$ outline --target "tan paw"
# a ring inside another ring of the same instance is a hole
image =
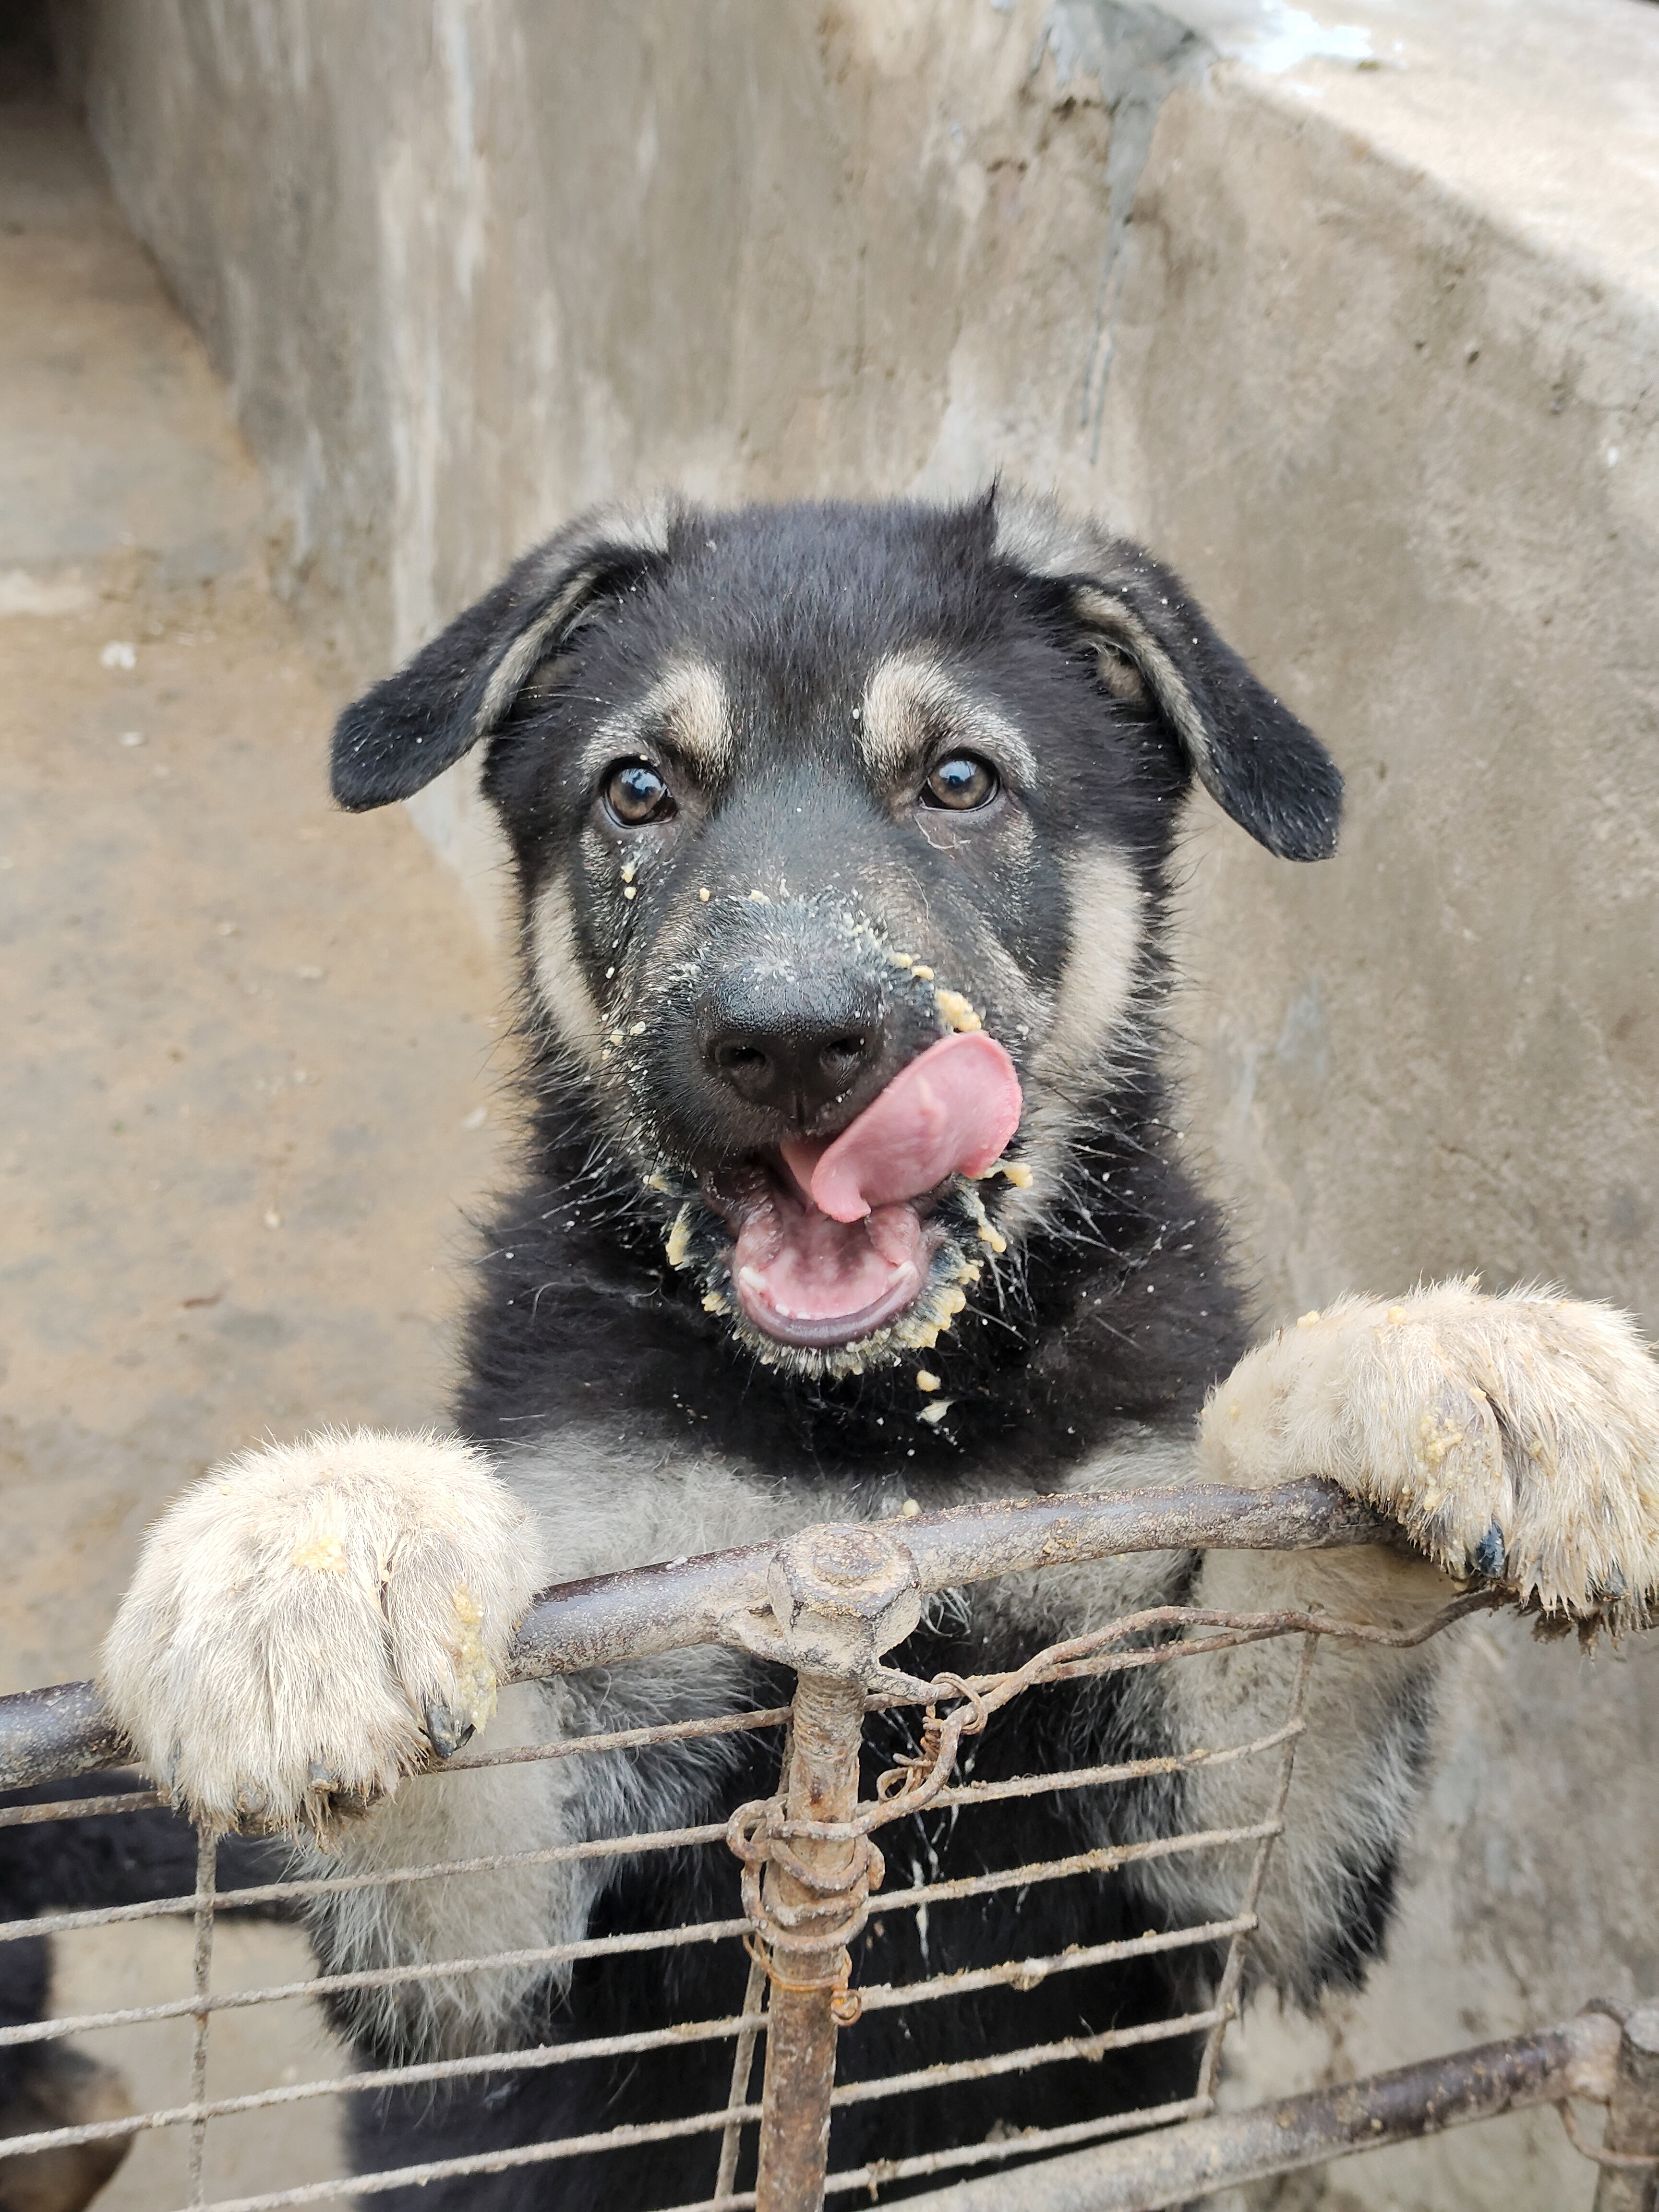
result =
[[[446,1757],[489,1717],[514,1629],[542,1579],[538,1546],[523,1513],[479,1455],[458,1442],[358,1432],[241,1455],[188,1490],[148,1533],[137,1572],[105,1644],[100,1682],[145,1769],[192,1815],[215,1826],[325,1829],[335,1814],[389,1794],[433,1753]]]
[[[1606,1307],[1529,1292],[1486,1297],[1464,1282],[1417,1291],[1392,1304],[1347,1298],[1303,1320],[1248,1356],[1212,1395],[1202,1417],[1200,1452],[1222,1479],[1255,1487],[1299,1475],[1323,1475],[1395,1519],[1413,1542],[1454,1577],[1484,1576],[1550,1611],[1638,1626],[1659,1602],[1659,1370],[1627,1318]]]

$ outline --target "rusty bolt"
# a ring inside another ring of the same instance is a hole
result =
[[[882,1654],[913,1631],[921,1615],[921,1595],[915,1564],[906,1545],[888,1533],[860,1526],[841,1524],[808,1528],[781,1546],[769,1571],[768,1586],[770,1603],[797,1669],[863,1681]]]

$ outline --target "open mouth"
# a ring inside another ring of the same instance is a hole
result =
[[[834,1139],[788,1140],[765,1159],[706,1181],[706,1195],[735,1234],[730,1264],[733,1291],[745,1317],[765,1335],[786,1345],[823,1350],[848,1346],[890,1325],[921,1296],[942,1235],[929,1218],[937,1192],[954,1176],[982,1176],[998,1159],[1018,1127],[1022,1102],[1018,1076],[1004,1048],[981,1031],[942,1038],[904,1067],[848,1127]]]

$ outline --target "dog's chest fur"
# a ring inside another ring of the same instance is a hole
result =
[[[492,1446],[536,1447],[570,1427],[610,1429],[626,1455],[700,1447],[808,1491],[884,1496],[894,1489],[932,1505],[963,1489],[1013,1494],[1066,1486],[1068,1471],[1110,1444],[1127,1425],[1182,1420],[1243,1349],[1244,1332],[1213,1209],[1160,1154],[1164,1132],[1140,1094],[1114,1100],[1114,1137],[1080,1149],[1074,1168],[1081,1187],[1051,1242],[1029,1261],[1017,1301],[962,1317],[949,1345],[933,1356],[954,1401],[944,1421],[928,1421],[909,1368],[884,1368],[842,1380],[811,1381],[764,1370],[700,1304],[694,1286],[665,1264],[657,1224],[589,1227],[582,1218],[591,1202],[550,1146],[548,1170],[498,1208],[480,1273],[458,1412],[464,1431]]]
[[[1198,2010],[1219,1960],[1213,1947],[1055,1975],[1033,1990],[1000,1987],[902,2011],[871,2011],[842,2041],[838,2081],[879,2080],[956,2059],[1144,2024]],[[365,2170],[408,2158],[411,2130],[426,2158],[579,2134],[627,2113],[661,2120],[720,2108],[730,2088],[731,2045],[724,2042],[509,2076],[484,2099],[436,2106],[409,2094],[377,2100],[356,2118],[356,2152]],[[835,2120],[831,2163],[840,2170],[1002,2131],[1066,2125],[1085,2113],[1158,2105],[1188,2095],[1200,2037],[1191,2032],[1139,2049],[847,2108]],[[1018,1959],[1056,1959],[1074,1945],[1109,1943],[1170,1928],[1182,1916],[1162,1901],[1111,1881],[1038,1881],[931,1908],[883,1910],[880,1895],[853,1954],[853,1985],[905,1984]],[[1129,1789],[1032,1796],[905,1821],[882,1832],[885,1893],[1044,1861],[1172,1829],[1186,1817],[1176,1779]],[[566,1987],[546,1983],[522,2005],[512,2039],[525,2043],[613,2037],[741,2012],[749,1961],[731,1942],[580,1964]],[[963,1771],[979,1782],[1165,1749],[1155,1707],[1133,1682],[1076,1685],[1040,1693],[1014,1724],[992,1729],[971,1748]],[[610,1936],[731,1917],[736,1907],[736,1869],[722,1851],[702,1849],[647,1857],[621,1869],[588,1913],[586,1933]],[[561,2164],[561,2210],[680,2203],[706,2186],[709,2151],[696,2142]],[[738,1739],[692,1817],[710,1818],[777,1788],[779,1738],[771,1733]],[[895,1657],[923,1674],[1017,1656],[1004,1642],[960,1626],[912,1638]],[[867,1729],[860,1795],[872,1796],[883,1768],[916,1747],[908,1717],[894,1713]],[[520,2212],[542,2198],[505,2177],[468,2202]],[[761,1705],[787,1698],[787,1681],[757,1667],[738,1693]],[[1188,1562],[1170,1561],[1163,1596],[1180,1598]]]
[[[1029,1278],[1018,1324],[986,1322],[951,1355],[956,1403],[946,1422],[927,1424],[906,1370],[816,1384],[759,1370],[665,1262],[654,1223],[631,1236],[585,1223],[574,1146],[498,1212],[471,1325],[461,1417],[470,1434],[532,1465],[571,1431],[599,1432],[617,1468],[677,1463],[695,1489],[698,1458],[716,1459],[791,1497],[789,1516],[803,1522],[1064,1486],[1085,1460],[1127,1433],[1183,1429],[1206,1382],[1235,1358],[1242,1332],[1212,1213],[1162,1155],[1146,1091],[1113,1102],[1118,1142],[1083,1156],[1110,1198],[1088,1200],[1087,1235],[1058,1240]],[[869,2016],[844,2042],[843,2079],[902,2073],[979,2051],[1091,2034],[1196,2008],[1206,1954],[1057,1976],[1047,1987]],[[875,1914],[854,1964],[858,1983],[897,1982],[1146,1933],[1171,1924],[1167,1906],[1119,1886],[1073,1879],[936,1909]],[[991,2114],[1005,2129],[1066,2124],[1079,2114],[1188,2094],[1194,2042],[1188,2036],[1120,2057],[848,2110],[836,2123],[834,2163],[842,2167],[983,2136]],[[1021,1799],[903,1826],[884,1835],[890,1889],[1058,1858],[1113,1837],[1165,1832],[1180,1822],[1179,1790],[1164,1787]],[[726,2094],[730,2050],[720,2044],[660,2059],[528,2076],[485,2118],[458,2112],[435,2139],[422,2118],[424,2155],[578,2130],[612,2106],[664,2118],[716,2106]],[[517,2038],[607,2036],[740,2010],[746,1961],[732,1947],[580,1969],[566,1994],[547,1989],[520,2019]],[[1095,1689],[1044,1691],[973,1750],[975,1778],[1169,1751],[1158,1699]],[[587,1925],[598,1935],[730,1915],[736,1874],[720,1852],[640,1862],[610,1886]],[[916,1636],[897,1662],[923,1675],[1017,1663],[1046,1638],[1042,1627],[982,1613],[952,1633]],[[777,1739],[742,1737],[696,1808],[640,1819],[714,1818],[777,1787]],[[663,2203],[660,2159],[621,2172],[614,2154],[569,2173],[561,2203]],[[1193,1562],[1171,1559],[1135,1596],[1180,1601]],[[895,1722],[866,1747],[866,1795],[902,1746]],[[360,2146],[376,2164],[409,2117],[395,2110]],[[787,1686],[757,1671],[736,1694],[763,1705],[787,1697]],[[711,1507],[707,1544],[733,1540]]]

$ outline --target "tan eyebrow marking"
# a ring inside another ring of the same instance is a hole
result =
[[[730,707],[720,674],[707,661],[690,656],[675,660],[637,702],[603,720],[586,750],[588,764],[593,773],[619,754],[649,742],[659,742],[686,761],[701,778],[715,782],[731,771],[734,757]]]
[[[857,727],[859,747],[868,769],[878,781],[894,783],[915,770],[927,750],[944,733],[970,750],[977,744],[994,751],[1003,766],[1028,781],[1036,779],[1036,761],[1023,735],[1008,718],[950,673],[936,658],[924,652],[890,653],[877,665],[866,684]]]

